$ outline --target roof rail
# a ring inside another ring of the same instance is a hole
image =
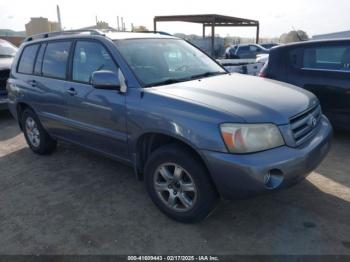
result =
[[[138,31],[134,33],[151,33],[158,34],[162,35],[173,36],[172,34],[162,31]]]
[[[52,37],[57,36],[63,35],[67,35],[82,34],[87,33],[91,35],[98,35],[105,36],[104,31],[100,30],[89,29],[86,29],[82,30],[74,30],[60,31],[50,32],[39,34],[33,35],[28,37],[23,41],[25,42],[32,41],[38,39],[43,39]]]

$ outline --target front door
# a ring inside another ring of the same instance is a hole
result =
[[[68,101],[68,113],[71,127],[70,140],[104,153],[121,159],[128,160],[129,156],[127,145],[126,111],[125,104],[125,94],[120,93],[116,90],[109,90],[95,89],[91,84],[91,77],[93,72],[100,70],[109,70],[117,72],[118,67],[105,47],[98,41],[80,40],[75,43],[72,66],[71,82],[67,90],[70,97]]]

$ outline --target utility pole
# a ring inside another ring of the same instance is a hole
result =
[[[59,31],[63,30],[62,29],[62,27],[61,18],[59,5],[56,6],[57,10],[57,16],[59,27]]]

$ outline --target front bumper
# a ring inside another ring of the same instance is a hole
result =
[[[206,161],[213,180],[221,196],[225,199],[237,199],[244,198],[279,189],[288,187],[297,183],[303,179],[317,167],[327,154],[330,148],[332,135],[332,128],[327,118],[323,116],[319,132],[309,141],[305,144],[297,148],[285,146],[262,152],[251,154],[241,155],[215,152],[203,150],[202,153]]]

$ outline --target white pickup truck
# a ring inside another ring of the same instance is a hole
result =
[[[217,61],[223,66],[230,72],[234,72],[251,75],[257,76],[259,73],[261,69],[268,60],[268,54],[260,54],[262,55],[258,55],[256,59],[218,59]]]

